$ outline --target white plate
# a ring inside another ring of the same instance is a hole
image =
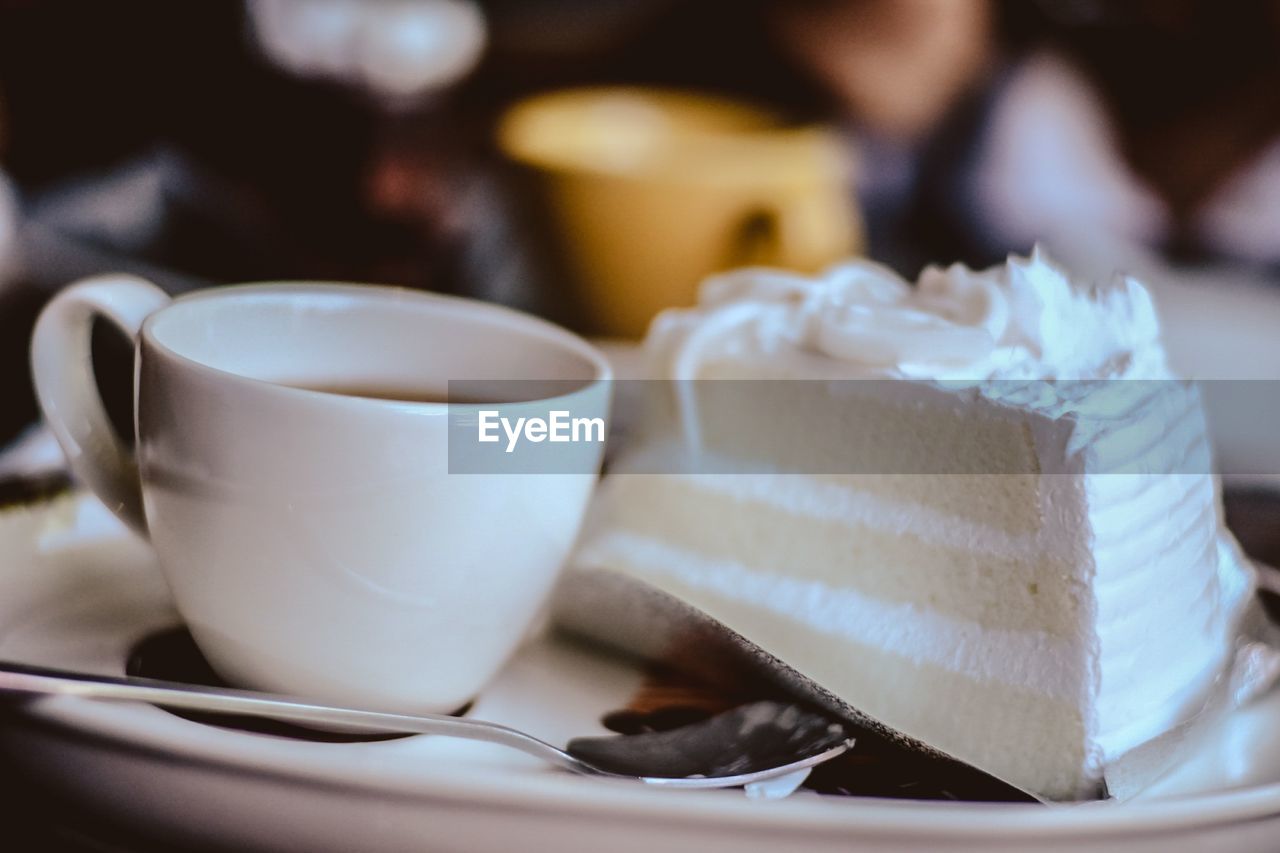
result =
[[[565,775],[501,747],[435,737],[332,745],[244,733],[190,722],[148,705],[112,705],[71,698],[39,699],[24,707],[15,724],[0,729],[0,744],[27,773],[86,806],[104,810],[169,838],[244,848],[323,850],[735,850],[934,850],[1064,850],[1086,842],[1129,851],[1275,850],[1280,830],[1280,695],[1274,695],[1231,718],[1194,761],[1149,798],[1124,805],[1101,803],[1070,807],[919,803],[800,794],[780,802],[749,801],[738,792],[673,792]],[[118,674],[136,641],[177,620],[145,545],[129,536],[92,499],[80,497],[0,516],[0,658]],[[477,701],[471,715],[515,725],[554,742],[602,731],[600,714],[623,706],[642,676],[628,664],[561,641],[542,638],[531,642]]]

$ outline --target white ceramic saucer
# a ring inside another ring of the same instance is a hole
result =
[[[74,698],[40,699],[26,704],[0,732],[0,744],[22,771],[73,801],[116,816],[165,839],[241,849],[352,850],[604,850],[937,850],[1063,850],[1086,842],[1125,851],[1275,850],[1280,833],[1280,693],[1232,716],[1193,762],[1139,802],[1061,807],[920,803],[801,794],[778,802],[749,801],[739,792],[671,792],[569,776],[499,747],[431,736],[370,743],[316,743],[235,731],[191,722],[151,706],[99,704]],[[145,545],[130,536],[90,497],[67,497],[43,506],[0,513],[0,658],[119,674],[130,649],[143,637],[177,621]],[[623,705],[639,684],[642,673],[623,662],[551,638],[532,641],[476,702],[471,715],[512,724],[560,744],[573,735],[603,733],[600,715]]]

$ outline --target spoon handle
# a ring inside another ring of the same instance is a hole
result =
[[[380,732],[435,734],[499,744],[516,749],[565,769],[590,773],[592,768],[553,746],[523,732],[495,723],[434,714],[407,715],[363,710],[305,702],[285,697],[233,689],[199,686],[131,676],[120,677],[96,675],[0,661],[0,691],[42,695],[62,695],[113,701],[145,702],[171,708],[217,713],[251,715],[302,724],[353,727]]]

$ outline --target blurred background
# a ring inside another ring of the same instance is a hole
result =
[[[765,261],[812,269],[848,253],[864,253],[912,277],[925,261],[989,264],[1040,241],[1099,270],[1135,257],[1171,270],[1227,270],[1265,283],[1280,271],[1280,0],[314,0],[0,0],[0,447],[14,444],[37,418],[25,364],[34,315],[53,291],[78,277],[107,270],[141,273],[175,293],[208,284],[281,278],[320,278],[396,284],[505,302],[592,333],[636,335],[655,305],[692,301],[692,277],[732,263]],[[587,86],[611,87],[557,109],[512,110],[540,94]],[[678,242],[700,231],[700,245],[726,246],[713,257],[682,256]],[[723,99],[675,104],[653,97],[674,88]],[[127,347],[122,370],[100,379],[128,387]]]

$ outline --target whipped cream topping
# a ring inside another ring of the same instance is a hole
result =
[[[662,376],[696,378],[702,365],[712,361],[778,357],[805,353],[833,358],[850,377],[957,379],[1053,379],[1164,378],[1169,376],[1155,309],[1145,288],[1131,277],[1119,276],[1105,286],[1078,284],[1038,247],[1026,258],[1011,256],[1005,264],[977,272],[962,265],[926,268],[914,286],[883,265],[863,260],[845,261],[814,277],[769,268],[746,268],[712,276],[702,285],[697,308],[666,311],[655,319],[646,342]]]

